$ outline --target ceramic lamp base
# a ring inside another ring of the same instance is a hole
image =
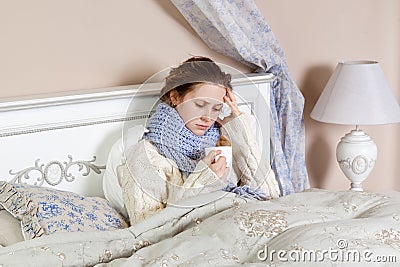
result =
[[[351,186],[350,190],[357,191],[363,191],[362,183],[368,176],[372,170],[376,161],[377,155],[377,147],[373,140],[364,132],[358,129],[352,131],[344,136],[338,144],[336,151],[336,157],[340,167],[344,174],[351,182]]]

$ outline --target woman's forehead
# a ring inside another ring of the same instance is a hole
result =
[[[196,86],[194,90],[187,94],[187,97],[190,98],[206,99],[215,100],[220,102],[223,101],[223,98],[226,94],[226,88],[219,85],[207,83],[203,83]]]

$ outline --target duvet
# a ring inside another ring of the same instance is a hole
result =
[[[125,229],[103,232],[68,233],[56,234],[18,243],[8,247],[0,248],[0,266],[200,266],[235,266],[239,265],[254,266],[303,266],[369,266],[393,266],[400,261],[400,193],[382,194],[351,192],[332,192],[315,188],[269,201],[258,201],[240,198],[231,193],[217,192],[201,195],[182,201],[179,206],[170,206],[142,222]]]

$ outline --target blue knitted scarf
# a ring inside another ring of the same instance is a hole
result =
[[[149,131],[145,133],[143,138],[152,142],[159,150],[160,154],[174,161],[178,168],[187,175],[193,172],[199,160],[205,156],[204,148],[208,147],[215,146],[220,136],[220,130],[215,124],[207,130],[203,136],[197,136],[186,127],[184,122],[176,110],[165,103],[160,103],[157,107],[156,111],[150,119],[147,128]],[[231,192],[247,198],[251,198],[259,200],[266,200],[265,194],[256,189],[256,191],[246,185],[242,186],[238,186],[228,181],[227,186],[221,190]]]
[[[149,132],[145,133],[144,138],[155,144],[161,154],[175,162],[179,169],[188,175],[193,172],[199,160],[205,156],[204,148],[208,147],[215,146],[220,136],[220,130],[215,124],[207,130],[203,136],[198,136],[196,135],[186,127],[184,122],[176,110],[170,106],[164,103],[160,103],[157,107],[156,111],[152,116],[147,127]]]

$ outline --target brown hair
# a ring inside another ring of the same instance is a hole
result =
[[[227,88],[232,89],[231,82],[231,75],[223,72],[217,64],[212,60],[206,57],[196,56],[188,59],[176,68],[172,68],[165,80],[165,84],[160,93],[162,101],[172,106],[170,95],[171,90],[175,89],[181,99],[182,98],[199,84],[206,83],[213,83]]]

